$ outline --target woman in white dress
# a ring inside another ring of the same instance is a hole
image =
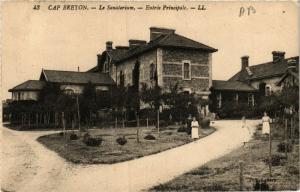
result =
[[[264,112],[264,115],[262,119],[262,134],[270,134],[270,117],[266,114],[268,113]]]
[[[195,117],[193,117],[193,121],[191,122],[192,132],[191,137],[192,135],[192,139],[198,139],[199,137],[199,131],[198,133],[199,129],[199,124]]]

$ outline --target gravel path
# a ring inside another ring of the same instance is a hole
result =
[[[192,143],[173,149],[157,154],[125,162],[112,165],[77,165],[67,162],[55,153],[47,149],[36,141],[39,136],[53,133],[53,131],[35,131],[29,132],[13,131],[3,127],[1,140],[2,152],[1,170],[2,174],[1,187],[3,191],[45,191],[43,192],[54,191],[70,192],[77,191],[140,191],[161,183],[165,182],[183,173],[202,165],[207,162],[223,155],[240,146],[251,137],[246,128],[241,128],[242,124],[241,121],[226,121],[217,121],[212,124],[218,130],[209,136]],[[259,123],[256,120],[250,121],[247,122],[252,129]]]

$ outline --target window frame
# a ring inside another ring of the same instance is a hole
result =
[[[267,84],[265,86],[265,96],[270,96],[272,93],[272,89],[271,85]],[[269,87],[269,91],[268,89]]]
[[[191,62],[188,60],[183,60],[182,63],[182,79],[185,80],[191,80]],[[187,78],[185,78],[185,64],[188,64],[189,68],[189,77]]]

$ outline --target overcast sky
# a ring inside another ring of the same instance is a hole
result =
[[[205,2],[206,11],[191,10],[187,11],[103,11],[94,10],[82,11],[48,11],[48,4],[40,4],[42,8],[38,11],[33,10],[33,4],[12,2],[2,4],[2,99],[11,98],[7,90],[29,79],[38,79],[42,68],[60,70],[71,70],[76,71],[78,66],[84,71],[96,65],[96,54],[102,52],[105,48],[105,42],[109,40],[113,41],[113,45],[128,45],[128,39],[136,39],[149,40],[149,27],[154,26],[175,29],[177,33],[218,49],[213,55],[213,79],[226,80],[240,70],[240,57],[244,55],[250,55],[250,66],[272,60],[272,51],[276,50],[285,51],[287,57],[298,55],[298,10],[296,4],[284,2],[276,3],[272,2],[260,3],[249,2],[239,3]],[[240,7],[254,7],[256,13],[239,17]],[[140,3],[125,2],[121,4],[134,5],[175,5],[175,3],[160,3],[156,2]],[[200,3],[178,3],[177,5],[196,6]],[[99,6],[100,2],[92,5]]]

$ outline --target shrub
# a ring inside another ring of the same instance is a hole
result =
[[[70,140],[76,140],[80,138],[76,135],[78,134],[72,133],[71,133],[69,137],[70,137]]]
[[[286,158],[286,157],[282,155],[276,154],[277,155],[273,155],[271,159],[271,164],[272,166],[276,166],[283,165],[284,161]],[[263,160],[268,166],[270,162],[269,161],[269,157],[265,157]]]
[[[203,190],[206,191],[228,191],[228,189],[219,183],[215,182],[214,182],[209,185],[203,187]]]
[[[207,166],[202,166],[204,167],[201,167],[197,169],[190,172],[189,174],[194,175],[207,175],[211,173],[212,173],[212,169]]]
[[[164,120],[160,120],[159,122],[159,126],[162,127],[167,127],[168,126],[168,122]]]
[[[91,137],[89,133],[85,133],[83,136],[83,142],[85,142],[86,143],[90,137]]]
[[[282,153],[286,151],[285,150],[287,147],[287,152],[291,152],[293,148],[293,145],[289,143],[282,142],[278,144],[277,147],[277,151]]]
[[[269,191],[269,186],[267,182],[265,180],[261,181],[257,179],[256,178],[255,184],[253,186],[253,190],[256,191]]]
[[[85,142],[85,144],[88,146],[97,146],[101,145],[102,141],[102,138],[93,138],[92,137],[88,138]]]
[[[200,124],[202,128],[208,128],[210,125],[210,119],[204,118],[206,119],[201,120]]]
[[[179,127],[177,131],[178,132],[187,132],[187,129],[183,126],[181,127]]]
[[[153,135],[149,134],[145,136],[144,139],[147,140],[155,140],[156,139]]]
[[[299,168],[297,166],[291,165],[287,167],[287,172],[291,175],[299,175]]]
[[[121,137],[120,137],[116,139],[116,142],[120,145],[125,145],[127,142],[127,138],[126,140],[125,136]]]

